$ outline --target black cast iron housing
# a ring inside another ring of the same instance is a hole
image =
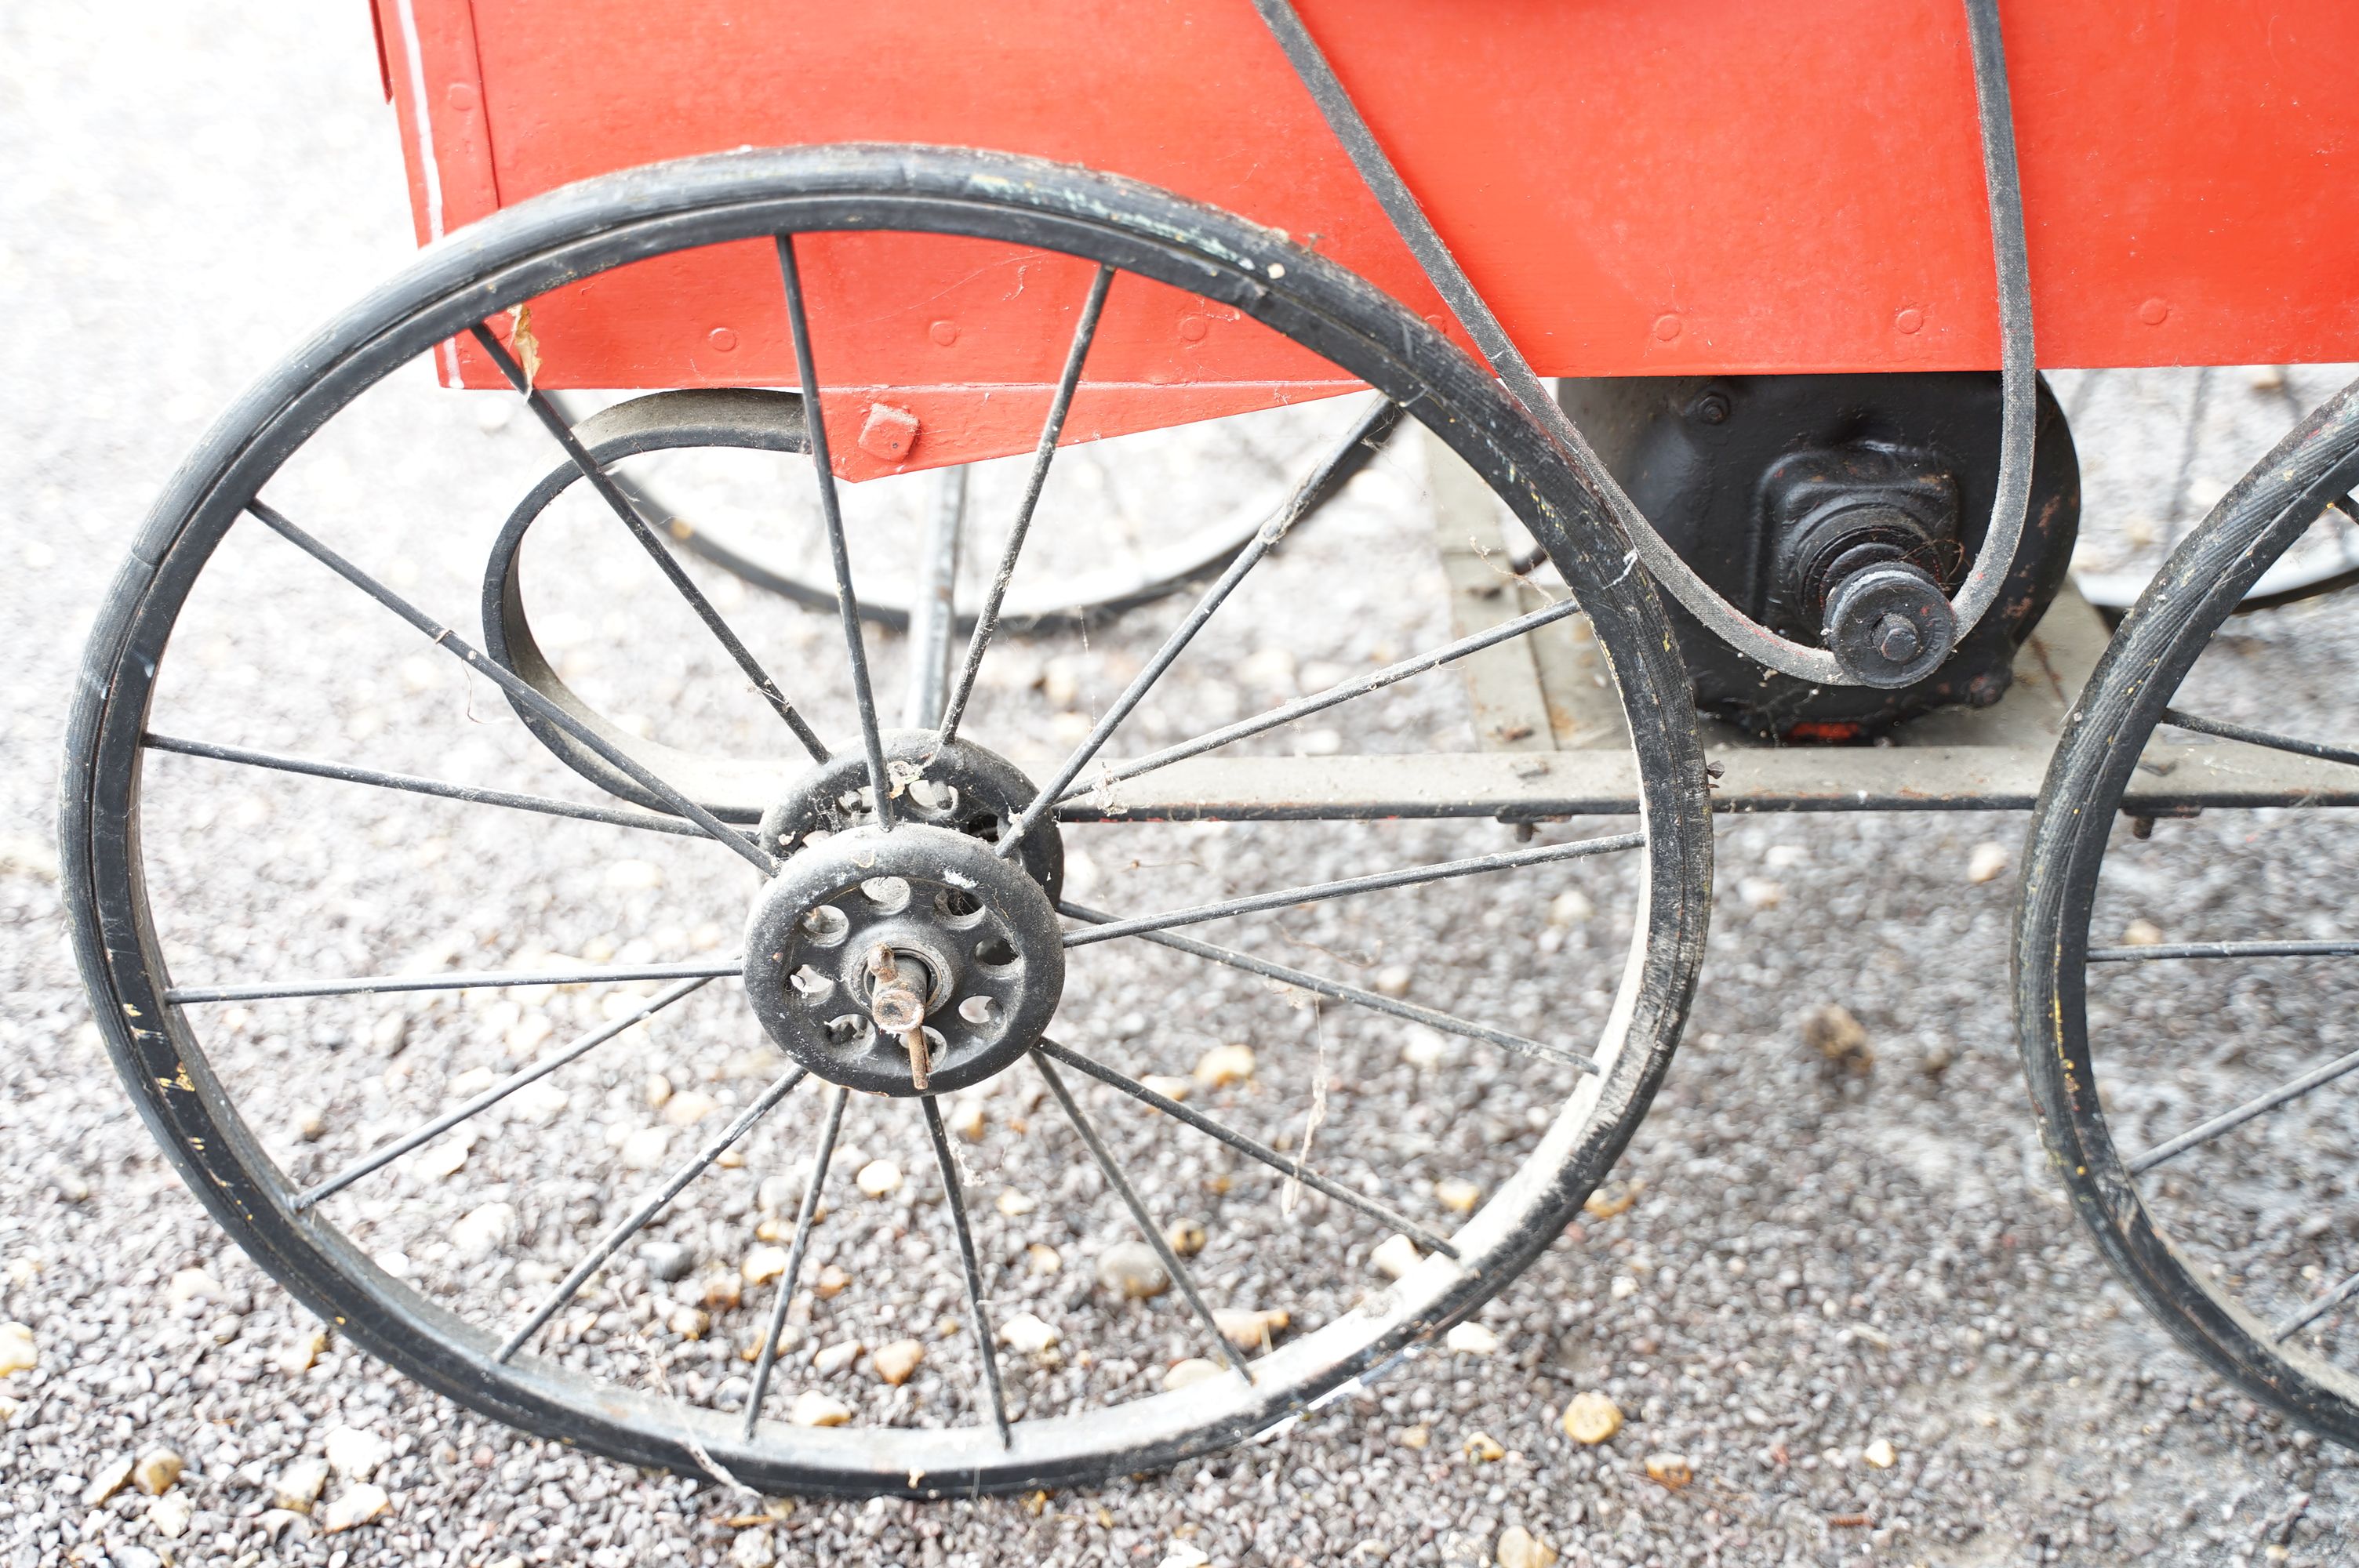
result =
[[[1954,592],[1987,527],[1999,464],[2000,380],[1995,372],[1565,379],[1559,399],[1614,476],[1675,550],[1738,609],[1796,641],[1823,647],[1844,579],[1876,566],[1909,568],[1945,597]],[[2022,542],[1995,605],[1929,675],[1908,678],[1929,663],[1920,651],[1893,664],[1895,686],[1821,687],[1763,668],[1730,648],[1675,604],[1669,604],[1701,710],[1766,736],[1798,741],[1858,741],[1938,707],[1995,703],[2008,687],[2013,655],[2062,584],[2079,521],[2079,467],[2063,414],[2043,379],[2039,384],[2029,513]],[[1860,630],[1871,639],[1881,616]]]

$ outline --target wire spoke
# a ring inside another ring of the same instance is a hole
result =
[[[1517,1054],[1595,1074],[1600,1070],[1593,1058],[1434,1010],[1308,973],[1247,954],[1162,931],[1138,933],[1147,941],[1269,979],[1334,1000],[1356,1004],[1427,1025],[1440,1031],[1493,1044]],[[1070,918],[1097,924],[1112,922],[1112,915],[1068,903],[1060,903],[1060,912]]]
[[[935,492],[919,547],[919,568],[911,597],[908,637],[908,661],[901,719],[904,729],[936,729],[943,716],[955,614],[956,581],[962,552],[969,475],[964,465],[951,465],[937,471]]]
[[[362,1157],[334,1175],[310,1187],[292,1199],[289,1206],[299,1213],[313,1206],[573,1061],[635,1025],[644,1022],[711,982],[701,978],[679,982],[647,1000],[641,1007],[584,1033],[543,1060],[510,1075],[457,1108],[432,1119],[408,1134]]]
[[[1090,781],[1071,783],[1059,798],[1060,804],[1284,725],[1449,664],[1578,612],[1578,603],[1568,599],[1452,643],[1145,756],[1104,768]]]
[[[2301,1328],[2336,1308],[2359,1292],[2359,1273],[2354,1273],[2343,1280],[2326,1294],[2281,1322],[2272,1331],[2272,1342],[2281,1343]]]
[[[1002,608],[1061,435],[1061,431],[1096,330],[1114,272],[1111,265],[1101,265],[1093,279],[1043,427],[1012,528],[970,638],[963,662],[940,719],[939,737],[945,745],[956,736],[984,657],[995,633]]]
[[[1099,1134],[1045,1054],[1036,1048],[1031,1054],[1032,1061],[1066,1116],[1082,1140],[1109,1184],[1116,1191],[1161,1262],[1169,1279],[1179,1286],[1191,1309],[1220,1348],[1222,1355],[1250,1383],[1254,1377],[1245,1355],[1225,1336],[1194,1281],[1114,1160]]]
[[[2125,1169],[2133,1175],[2142,1173],[2192,1148],[2210,1141],[2241,1125],[2359,1068],[2359,1052],[2354,1052],[2283,1085],[2214,1119],[2173,1138],[2129,1161]]]
[[[953,1153],[935,1095],[919,1096],[946,1192],[951,1217],[960,1253],[965,1288],[994,1420],[1004,1447],[1012,1442],[994,1345],[995,1335],[984,1297],[979,1263],[971,1233]]]
[[[646,812],[581,805],[561,800],[434,780],[151,733],[142,737],[142,744],[150,750],[416,794],[480,805],[489,805],[557,816],[699,838],[706,837],[696,826],[677,818]]]
[[[1094,727],[1002,838],[995,852],[1010,858],[1041,818],[1060,800],[1078,775],[1245,577],[1325,495],[1334,471],[1352,462],[1362,443],[1381,442],[1399,416],[1398,406],[1379,398],[1347,436],[1296,489],[1281,510],[1257,531],[1114,703],[1102,715]]]
[[[594,1272],[634,1235],[646,1227],[672,1199],[751,1129],[808,1075],[799,1065],[782,1075],[752,1104],[602,1238],[558,1285],[550,1295],[495,1353],[495,1360],[506,1362],[571,1299]]]
[[[448,627],[440,625],[391,589],[256,498],[247,503],[246,510],[271,529],[381,604],[542,718],[558,727],[747,860],[766,877],[778,870],[777,859],[651,772],[571,714],[554,704],[506,668],[484,655]]]
[[[867,660],[864,632],[853,583],[840,498],[833,472],[801,282],[791,235],[778,235],[776,243],[791,335],[804,402],[810,449],[817,478],[819,497],[828,535],[838,595],[838,604],[879,827],[889,831],[895,816]]]
[[[1237,1151],[1416,1240],[1430,1249],[1455,1259],[1460,1253],[1448,1240],[1386,1206],[1364,1196],[1310,1169],[1297,1159],[1275,1150],[1204,1116],[1095,1060],[1044,1039],[1034,1051],[1092,1076]]]
[[[1071,947],[1270,909],[1462,877],[1615,852],[1646,845],[1645,833],[1636,832],[1532,849],[1472,858],[1246,896],[1219,903],[1108,923],[1064,934],[1063,945]]]
[[[759,1348],[741,1429],[743,1436],[750,1440],[757,1425],[791,1301],[808,1249],[824,1180],[832,1160],[850,1090],[839,1086],[833,1089],[822,1130],[812,1158],[798,1215],[797,1227],[786,1268],[779,1279],[766,1332]]]
[[[2359,751],[2328,745],[2190,714],[2173,708],[2165,708],[2160,721],[2175,728],[2235,741],[2269,749],[2347,764],[2359,765]]]
[[[705,980],[742,973],[744,960],[740,958],[682,964],[598,967],[569,970],[447,971],[415,975],[379,976],[321,981],[285,981],[210,988],[175,988],[166,990],[165,1000],[177,1004],[269,1000],[509,987],[585,985],[645,980]]]
[[[2172,944],[2090,949],[2086,960],[2092,963],[2271,957],[2332,957],[2359,955],[2359,939],[2332,939],[2326,940],[2247,941]]]
[[[634,497],[616,481],[574,434],[567,419],[544,393],[534,387],[522,367],[486,326],[478,323],[471,333],[578,470],[622,522],[766,703],[777,713],[817,762],[829,761],[829,751],[770,676],[683,568],[642,514]]]

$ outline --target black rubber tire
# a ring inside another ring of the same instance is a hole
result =
[[[718,155],[605,176],[522,203],[441,242],[290,354],[222,417],[164,490],[97,619],[74,699],[61,784],[61,861],[76,950],[110,1051],[143,1119],[214,1217],[259,1264],[342,1333],[424,1384],[507,1423],[633,1463],[711,1473],[708,1458],[763,1491],[925,1497],[1067,1485],[1169,1465],[1247,1437],[1462,1317],[1503,1287],[1560,1232],[1623,1149],[1669,1065],[1704,953],[1712,851],[1703,761],[1681,667],[1656,594],[1539,430],[1473,362],[1386,296],[1276,233],[1136,183],[1036,160],[962,149],[843,146]],[[1637,931],[1598,1058],[1524,1170],[1459,1231],[1463,1267],[1419,1271],[1381,1301],[1288,1345],[1266,1363],[1288,1372],[1223,1404],[1196,1388],[1088,1414],[1019,1422],[1012,1450],[977,1442],[989,1429],[806,1429],[774,1422],[743,1443],[734,1420],[598,1383],[529,1356],[498,1361],[494,1336],[382,1271],[335,1228],[288,1206],[292,1187],[230,1103],[182,1010],[163,1000],[169,979],[147,915],[139,828],[142,738],[155,679],[183,600],[251,498],[321,425],[370,384],[454,335],[560,285],[648,254],[745,238],[856,227],[967,234],[1081,254],[1236,307],[1401,402],[1484,476],[1549,551],[1590,616],[1636,735],[1647,852]]]
[[[2146,1205],[2113,1140],[2102,1101],[2103,1069],[2089,1037],[2085,979],[2090,924],[2104,859],[2138,758],[2185,676],[2264,572],[2359,475],[2359,385],[2318,408],[2246,474],[2180,544],[2123,620],[2067,720],[2030,824],[2013,933],[2012,963],[2018,1048],[2050,1156],[2080,1217],[2117,1273],[2184,1346],[2252,1395],[2322,1435],[2359,1447],[2359,1379],[2292,1344],[2275,1344],[2267,1325],[2213,1282],[2180,1250]]]

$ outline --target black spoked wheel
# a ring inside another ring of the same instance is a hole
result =
[[[1661,611],[1532,426],[1470,361],[1371,288],[1263,230],[1125,182],[1026,160],[945,149],[841,148],[720,157],[606,178],[517,207],[436,249],[294,354],[215,428],[159,503],[94,633],[71,732],[61,827],[82,961],[119,1066],[149,1125],[224,1227],[296,1294],[375,1354],[481,1411],[613,1455],[781,1490],[924,1495],[1068,1483],[1168,1464],[1265,1429],[1473,1314],[1554,1237],[1623,1147],[1669,1059],[1702,952],[1711,853],[1701,757]],[[867,485],[839,492],[810,405],[786,395],[668,395],[572,428],[533,387],[516,313],[561,285],[695,247],[734,245],[768,273],[808,389],[831,384],[827,288],[876,236],[1025,260],[1027,288],[1065,288],[1063,366],[995,582],[1020,582],[1036,552],[1084,548],[1091,513],[1065,525],[1050,460],[1097,330],[1183,290],[1375,389],[1291,415],[1325,431],[1326,455],[1176,624],[1103,631],[1054,656],[995,644],[995,606],[930,670],[913,639],[867,639],[848,586]],[[1313,542],[1273,554],[1288,524],[1405,411],[1437,432],[1549,551],[1579,606],[1634,735],[1630,814],[1510,834],[1451,771],[1473,736],[1454,682],[1409,679],[1460,655],[1410,480],[1343,496]],[[657,452],[740,463],[823,524],[840,602],[813,614],[675,555],[633,499],[629,465]],[[535,417],[493,446],[417,371],[468,335],[511,376]]]
[[[2351,1184],[2359,1049],[2351,979],[2359,937],[2347,893],[2359,784],[2359,715],[2348,680],[2359,624],[2347,595],[2250,615],[2250,592],[2359,476],[2359,386],[2325,402],[2251,470],[2179,546],[2127,614],[2068,722],[2032,824],[2013,946],[2020,1047],[2050,1149],[2080,1214],[2117,1271],[2183,1343],[2256,1397],[2341,1443],[2359,1444],[2359,1210]]]

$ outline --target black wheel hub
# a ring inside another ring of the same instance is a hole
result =
[[[906,822],[888,831],[864,825],[829,835],[797,852],[756,898],[747,925],[744,977],[749,1001],[775,1042],[814,1075],[851,1088],[893,1097],[951,1092],[994,1076],[1038,1042],[1060,1000],[1064,966],[1061,935],[1050,895],[1024,868],[999,858],[986,840],[941,827]]]

